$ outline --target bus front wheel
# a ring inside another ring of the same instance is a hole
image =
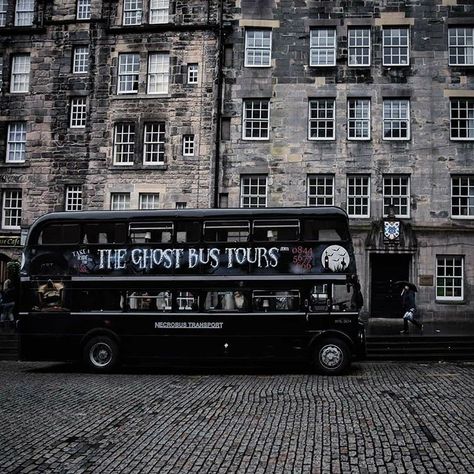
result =
[[[110,372],[115,368],[118,362],[119,352],[117,343],[112,339],[106,336],[98,336],[89,340],[85,345],[83,351],[83,360],[86,366],[91,370],[97,372]]]
[[[348,367],[350,363],[350,354],[349,349],[346,343],[340,339],[336,338],[329,338],[317,343],[314,354],[314,363],[318,372],[328,375],[337,375],[343,373]]]

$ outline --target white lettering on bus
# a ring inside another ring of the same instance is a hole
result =
[[[141,270],[148,270],[158,267],[162,267],[166,269],[186,267],[191,270],[199,265],[209,265],[213,268],[218,268],[220,264],[220,258],[222,254],[226,254],[226,260],[227,268],[232,268],[237,265],[254,264],[260,268],[277,267],[279,259],[279,250],[276,246],[269,249],[262,247],[242,247],[238,248],[233,247],[224,249],[214,248],[190,248],[186,250],[182,248],[157,249],[149,248],[134,248],[129,251],[125,248],[115,249],[99,249],[99,269],[117,270],[126,269],[128,260],[126,255],[130,255],[131,264]],[[187,260],[184,258],[187,251]]]
[[[196,322],[182,322],[165,321],[161,322],[154,322],[154,329],[223,329],[223,322],[212,322],[208,321]]]

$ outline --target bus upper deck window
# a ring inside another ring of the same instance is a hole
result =
[[[250,223],[247,221],[209,221],[204,223],[204,240],[207,242],[248,242],[250,231]]]
[[[62,244],[78,244],[80,240],[80,224],[52,224],[44,228],[40,235],[39,240],[39,244],[43,245]]]
[[[86,224],[84,227],[83,243],[88,244],[106,244],[115,243],[117,244],[126,242],[126,225],[123,223],[103,223],[101,224]]]
[[[171,242],[174,228],[173,223],[161,222],[156,223],[134,223],[130,224],[129,232],[131,243],[167,243]]]
[[[273,221],[255,220],[253,227],[253,237],[255,241],[295,241],[299,239],[299,235],[300,225],[298,220],[289,220]]]
[[[343,221],[327,220],[318,220],[310,219],[305,221],[304,226],[303,239],[306,241],[337,241],[346,240],[349,238],[348,231],[344,222]]]
[[[194,243],[200,241],[200,223],[196,221],[183,221],[175,223],[176,237],[176,243]]]

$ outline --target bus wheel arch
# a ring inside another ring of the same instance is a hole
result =
[[[120,356],[119,339],[116,334],[111,331],[105,330],[96,330],[89,333],[84,337],[81,344],[82,354],[82,361],[89,370],[96,372],[111,372],[119,363]]]
[[[336,332],[324,332],[313,339],[310,352],[314,368],[320,373],[327,375],[338,375],[346,371],[350,365],[351,359],[351,350],[352,342],[346,335]]]

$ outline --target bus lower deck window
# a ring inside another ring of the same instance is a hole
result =
[[[300,307],[300,295],[299,290],[275,291],[257,290],[253,292],[252,301],[254,311],[262,312],[271,311],[297,311]]]

